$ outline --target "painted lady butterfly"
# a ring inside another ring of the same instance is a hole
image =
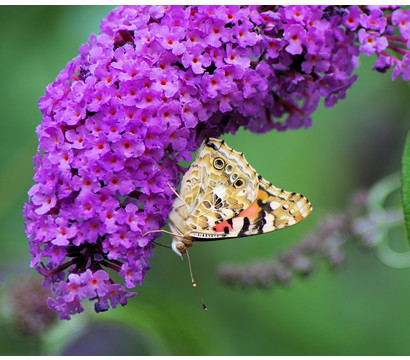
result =
[[[171,233],[173,237],[172,246],[173,251],[182,258],[195,241],[216,240],[249,236],[270,232],[296,224],[308,216],[312,210],[311,204],[303,195],[277,188],[263,178],[251,167],[242,154],[228,147],[223,140],[209,138],[203,142],[195,160],[183,177],[180,195],[178,194],[173,204],[173,208],[169,216]]]

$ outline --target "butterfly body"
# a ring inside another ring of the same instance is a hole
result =
[[[214,240],[250,236],[273,231],[296,224],[308,216],[312,209],[310,202],[302,195],[285,191],[274,186],[261,177],[249,164],[242,154],[228,147],[223,140],[209,138],[203,142],[198,152],[197,157],[183,177],[180,194],[175,200],[169,217],[171,230],[173,234],[172,249],[182,258],[188,248],[192,246],[194,241]]]

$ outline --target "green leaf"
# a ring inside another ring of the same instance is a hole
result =
[[[410,132],[409,130],[407,137],[403,154],[402,161],[402,175],[401,179],[402,185],[401,183],[402,189],[402,200],[404,215],[409,243],[410,241]]]

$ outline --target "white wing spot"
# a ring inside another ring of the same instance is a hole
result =
[[[276,201],[272,201],[270,204],[270,206],[272,210],[276,210],[280,205],[280,202]]]

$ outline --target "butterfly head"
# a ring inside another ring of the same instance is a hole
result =
[[[183,261],[183,255],[185,255],[187,250],[187,248],[185,244],[181,241],[173,239],[171,247],[172,249]]]

